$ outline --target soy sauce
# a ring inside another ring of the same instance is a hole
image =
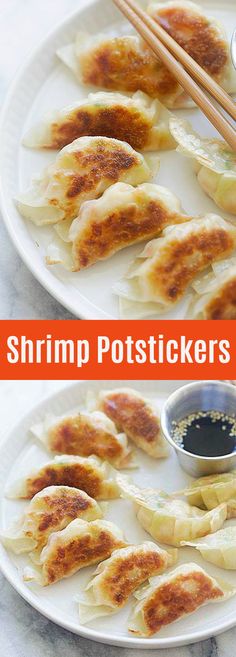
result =
[[[172,437],[174,442],[184,450],[200,456],[213,457],[222,456],[231,453],[236,450],[236,418],[215,410],[201,411],[197,413],[188,415],[177,423],[173,423]]]

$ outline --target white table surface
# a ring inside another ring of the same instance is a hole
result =
[[[136,653],[132,650],[107,646],[78,637],[50,622],[28,605],[0,574],[0,657],[135,657],[148,657],[148,655],[158,657],[205,657],[235,657],[236,628],[209,640],[189,646],[170,650],[142,651]],[[15,423],[36,403],[49,394],[62,388],[71,383],[58,381],[45,382],[41,381],[22,381],[18,382],[0,382],[1,426],[0,442]]]

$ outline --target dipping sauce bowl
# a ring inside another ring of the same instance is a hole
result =
[[[229,383],[225,383],[220,381],[200,381],[187,384],[181,387],[168,398],[162,410],[161,417],[161,425],[163,434],[175,451],[180,464],[185,471],[192,476],[197,477],[210,474],[226,472],[236,468],[236,437],[235,440],[235,450],[227,453],[226,443],[227,437],[222,430],[222,456],[202,456],[188,451],[174,441],[173,436],[173,428],[182,420],[191,414],[198,413],[202,411],[219,411],[229,416],[235,416],[236,412],[236,387]]]

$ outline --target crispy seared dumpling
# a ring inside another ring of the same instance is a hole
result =
[[[42,441],[48,450],[57,454],[66,454],[87,457],[93,454],[111,463],[114,467],[121,468],[129,467],[132,463],[132,453],[128,446],[125,434],[117,434],[116,428],[113,422],[103,413],[95,410],[93,413],[83,412],[58,418],[51,416],[46,417],[44,421],[36,425],[31,428],[31,433]]]
[[[90,35],[84,32],[78,32],[75,43],[57,50],[58,57],[75,73],[78,80],[84,84],[110,90],[130,92],[142,91],[153,98],[158,98],[167,108],[175,108],[192,106],[192,102],[172,74],[154,54],[146,44],[138,35],[110,36],[105,34],[97,35]]]
[[[115,550],[110,558],[100,564],[96,570],[94,575],[89,583],[86,587],[83,596],[80,594],[75,598],[80,602],[79,607],[80,623],[84,624],[100,616],[105,616],[117,612],[126,605],[131,594],[150,577],[163,572],[177,560],[177,550],[173,550],[169,553],[151,542],[145,542],[139,545],[132,545]]]
[[[235,595],[236,591],[229,583],[214,578],[207,574],[201,567],[194,563],[182,564],[170,573],[157,577],[151,578],[149,585],[142,588],[134,594],[138,601],[134,609],[129,622],[129,630],[133,633],[140,636],[150,636],[159,631],[168,624],[178,620],[195,611],[200,607],[211,602],[222,602]]]
[[[99,260],[103,260],[110,257],[116,252],[132,244],[146,240],[158,235],[167,225],[182,223],[189,218],[181,212],[181,205],[177,197],[166,188],[154,184],[144,183],[136,188],[124,183],[117,183],[106,190],[100,199],[84,203],[80,210],[78,217],[73,222],[69,230],[68,240],[71,244],[59,243],[55,239],[48,249],[47,264],[61,263],[74,271],[78,271],[93,264]]]
[[[148,181],[152,176],[151,170],[144,157],[125,142],[98,136],[99,137],[81,137],[62,149],[58,154],[54,163],[50,164],[42,173],[41,177],[32,181],[32,187],[25,193],[18,196],[17,203],[19,210],[23,216],[38,225],[55,224],[63,220],[71,221],[76,217],[83,202],[90,199],[98,198],[109,186],[118,181],[122,181],[135,185]]]
[[[228,93],[232,93],[236,91],[236,73],[232,64],[229,46],[224,28],[219,21],[212,17],[208,17],[199,5],[185,0],[171,0],[166,2],[151,2],[148,8],[148,12],[180,45],[205,71],[225,89]]]
[[[161,433],[160,423],[158,415],[152,403],[144,398],[143,395],[130,388],[120,388],[109,391],[101,391],[98,397],[98,408],[104,412],[115,424],[118,430],[124,431],[126,434],[135,444],[149,455],[155,458],[161,458],[168,455],[168,445]]]
[[[51,533],[63,529],[74,519],[79,518],[89,521],[94,520],[103,516],[102,510],[96,501],[89,496],[83,491],[72,487],[64,486],[48,486],[34,496],[24,513],[14,525],[0,534],[0,539],[3,545],[17,554],[34,550],[40,551],[46,543]]]
[[[118,93],[98,92],[89,94],[88,98],[77,103],[51,113],[37,126],[33,127],[25,136],[23,142],[27,147],[56,148],[60,149],[79,137],[86,136],[103,136],[117,139],[127,142],[136,150],[143,151],[164,150],[174,148],[176,143],[169,130],[169,112],[158,100],[154,100],[141,92],[136,92],[131,98]]]
[[[189,122],[175,117],[170,117],[170,130],[178,145],[177,151],[194,160],[197,179],[204,192],[212,199],[218,207],[232,214],[236,215],[236,155],[227,143],[218,139],[209,139],[200,137],[193,129]]]
[[[195,277],[214,262],[231,254],[236,246],[236,227],[215,214],[208,214],[180,225],[167,227],[163,232],[163,236],[153,240],[145,246],[143,251],[131,266],[123,280],[114,287],[114,291],[119,295],[121,302],[121,313],[123,317],[135,316],[139,317],[140,313],[148,315],[152,312],[159,313],[170,309],[182,299],[188,288],[193,282]]]
[[[51,534],[47,544],[43,549],[41,553],[38,568],[27,567],[24,571],[24,581],[35,581],[44,586],[54,583],[77,572],[82,568],[92,565],[106,559],[112,554],[113,550],[120,548],[127,544],[125,540],[122,532],[114,523],[102,520],[97,520],[90,522],[78,519],[71,522],[66,528],[58,532]]]
[[[187,499],[189,504],[194,505],[201,508],[210,510],[213,509],[223,502],[227,502],[232,499],[236,499],[236,470],[231,471],[226,473],[207,475],[193,481],[190,487],[183,490],[182,492]]]
[[[225,569],[234,570],[236,569],[236,526],[230,526],[222,529],[213,534],[197,540],[193,542],[183,542],[182,545],[188,545],[197,549],[205,560],[217,566]]]
[[[169,496],[166,492],[150,489],[140,489],[127,481],[126,477],[119,475],[117,481],[120,486],[121,494],[126,498],[130,499],[134,502],[137,518],[141,525],[155,540],[174,546],[179,546],[183,540],[189,541],[216,531],[221,528],[227,516],[227,504],[222,504],[213,509],[212,511],[206,512],[183,501]]]
[[[45,464],[40,468],[35,470],[27,476],[13,483],[7,491],[7,497],[15,499],[18,498],[30,499],[38,492],[44,488],[51,485],[73,486],[82,490],[95,499],[106,499],[119,497],[119,489],[116,480],[116,472],[108,462],[103,462],[95,456],[91,456],[87,458],[76,456],[64,456],[57,456],[51,461]]]
[[[189,317],[193,319],[236,319],[236,258],[232,258],[213,264],[212,269],[214,270],[207,276],[203,277],[194,283],[193,287],[196,292],[188,311]]]

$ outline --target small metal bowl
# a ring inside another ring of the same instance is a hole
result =
[[[187,451],[175,443],[171,436],[173,428],[172,422],[178,422],[190,414],[201,411],[214,410],[220,411],[230,415],[234,415],[236,411],[236,387],[231,384],[218,381],[199,381],[182,386],[168,398],[163,408],[161,415],[161,425],[164,436],[175,450],[181,467],[189,474],[196,477],[209,474],[226,472],[236,467],[236,451],[222,456],[210,457],[200,456]]]

